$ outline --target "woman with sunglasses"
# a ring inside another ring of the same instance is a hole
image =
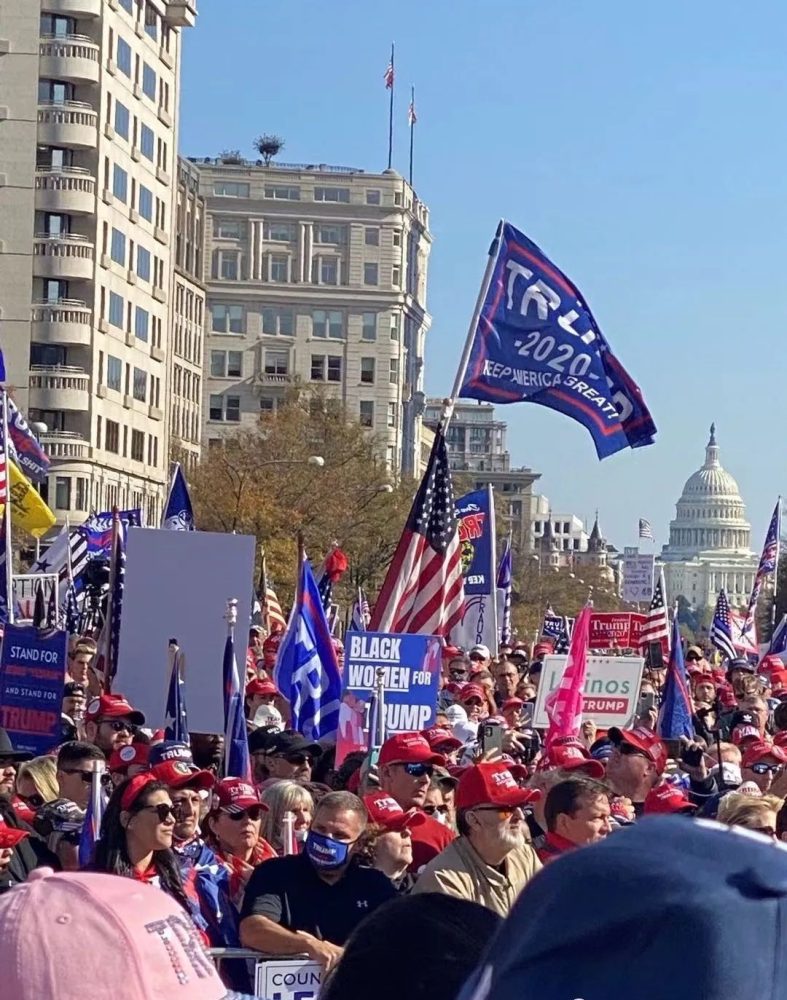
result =
[[[142,773],[128,779],[115,788],[105,810],[101,825],[101,836],[96,846],[92,869],[134,879],[154,885],[171,895],[191,916],[192,907],[184,889],[178,860],[172,849],[175,816],[168,787],[149,773]]]
[[[217,783],[214,789],[213,806],[205,821],[205,841],[215,852],[217,859],[229,870],[231,899],[240,908],[247,883],[256,866],[269,859],[278,856],[270,844],[260,836],[262,818],[269,808],[262,803],[255,788],[239,778],[227,778]]]
[[[738,826],[748,830],[760,833],[776,841],[777,815],[783,804],[783,800],[779,796],[765,794],[760,796],[731,792],[721,798],[716,819],[720,822],[730,826]]]
[[[21,818],[30,823],[37,810],[46,803],[56,800],[59,796],[56,759],[51,756],[45,755],[20,764],[17,772],[15,790],[15,807]]]

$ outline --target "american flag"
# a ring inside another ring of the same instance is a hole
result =
[[[394,47],[392,43],[391,58],[384,75],[385,85],[386,89],[393,89],[395,79],[394,60]]]
[[[639,522],[639,537],[643,539],[655,540],[650,522],[646,519],[640,517]]]
[[[732,636],[729,606],[725,591],[721,589],[718,594],[716,606],[709,634],[710,642],[725,656],[731,659],[737,656]]]
[[[457,518],[445,438],[442,430],[438,428],[425,474],[416,496],[403,532],[376,603],[370,624],[370,631],[422,633],[446,636],[460,620],[464,602],[464,592]]]
[[[418,121],[415,107],[414,96],[414,91],[413,93],[409,107],[408,118],[410,126],[412,126]]]
[[[646,621],[643,627],[640,638],[640,647],[646,647],[649,643],[661,641],[663,646],[667,646],[669,639],[669,626],[663,570],[661,570],[647,615]]]
[[[252,778],[247,729],[244,716],[243,688],[241,686],[234,646],[234,633],[237,614],[236,608],[230,608],[227,615],[228,629],[223,658],[223,672],[225,739],[224,777],[239,777],[251,783]]]
[[[80,868],[84,868],[92,862],[96,844],[101,837],[101,828],[106,802],[101,781],[106,766],[103,760],[89,762],[92,768],[98,775],[98,779],[94,778],[91,788],[91,792],[88,802],[78,848],[78,863]]]
[[[556,639],[554,649],[555,655],[567,655],[569,651],[572,631],[568,617],[562,618],[562,624],[560,632]]]
[[[753,628],[757,603],[766,577],[773,573],[776,569],[779,554],[780,534],[781,498],[779,498],[775,507],[768,530],[760,561],[754,581],[747,611],[742,628],[743,637]]]
[[[367,631],[370,619],[370,608],[368,600],[363,590],[359,588],[358,595],[353,607],[350,629],[356,631]]]
[[[279,626],[276,631],[286,629],[286,621],[280,603],[267,575],[267,564],[265,551],[262,549],[258,597],[261,602],[262,623],[268,632],[273,631],[273,625]]]
[[[3,393],[3,419],[0,428],[0,503],[4,504],[7,500],[8,496],[8,463],[6,439],[8,412],[8,402],[5,393]]]
[[[507,539],[499,564],[496,585],[498,596],[503,598],[500,602],[500,640],[502,644],[509,644],[512,638],[511,617],[512,583],[512,555],[510,539]]]

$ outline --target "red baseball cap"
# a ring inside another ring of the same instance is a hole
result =
[[[128,768],[133,765],[143,765],[147,768],[150,748],[147,744],[132,743],[131,745],[124,746],[117,749],[112,753],[107,769],[111,772],[124,774],[128,772]]]
[[[387,793],[378,791],[368,795],[363,798],[371,822],[379,824],[392,831],[398,831],[423,824],[426,820],[426,816],[414,809],[406,811]]]
[[[215,785],[215,777],[210,771],[198,769],[195,765],[180,761],[166,761],[154,766],[150,773],[158,780],[163,782],[172,788],[179,788],[188,787],[197,790],[209,790]]]
[[[5,849],[14,847],[21,841],[30,835],[28,832],[8,825],[0,817],[0,848]]]
[[[444,748],[449,752],[460,749],[463,745],[462,741],[453,736],[452,732],[448,729],[436,726],[425,730],[421,731],[421,735],[426,739],[432,749],[436,751],[438,747]]]
[[[740,746],[749,741],[762,742],[762,736],[759,729],[753,725],[746,723],[741,723],[733,728],[731,735],[732,744]]]
[[[532,656],[537,657],[542,654],[549,655],[553,653],[553,644],[546,642],[540,642],[535,645]]]
[[[279,694],[276,685],[272,681],[255,678],[246,685],[245,692],[247,696],[255,696],[274,695]]]
[[[468,809],[487,804],[505,807],[521,807],[540,798],[542,794],[539,790],[524,788],[518,786],[508,766],[501,762],[483,762],[468,768],[459,779],[456,795],[456,809]]]
[[[441,658],[446,659],[450,659],[464,655],[463,652],[459,647],[452,645],[445,645],[441,652]]]
[[[779,745],[768,743],[764,741],[759,741],[748,745],[745,750],[742,760],[742,767],[749,767],[753,764],[758,762],[769,756],[774,758],[781,763],[787,763],[787,750]]]
[[[91,700],[86,708],[85,720],[92,722],[99,718],[105,717],[110,718],[128,718],[131,724],[141,726],[145,725],[145,717],[143,713],[134,709],[122,694],[103,694]]]
[[[432,751],[429,742],[421,733],[415,732],[398,733],[386,740],[381,749],[378,762],[379,766],[396,763],[419,763],[445,765],[445,760],[443,756]]]
[[[506,700],[501,707],[501,711],[505,712],[507,710],[521,707],[525,702],[521,699],[517,697],[513,697]]]
[[[214,807],[219,808],[229,813],[237,813],[254,806],[262,806],[264,810],[268,811],[268,806],[261,802],[258,791],[251,784],[239,778],[231,777],[219,781],[214,788]]]
[[[686,790],[680,786],[669,784],[663,784],[655,787],[649,792],[644,802],[644,814],[665,814],[683,812],[696,812],[696,806],[692,803]]]
[[[776,671],[785,671],[785,664],[782,658],[776,654],[767,654],[760,662],[758,666],[758,673],[772,673]]]
[[[516,762],[515,759],[508,754],[503,754],[498,758],[498,762],[502,762],[506,766],[513,776],[518,782],[528,777],[529,773],[527,766]]]
[[[787,670],[779,669],[781,670],[774,670],[771,674],[771,686],[773,695],[777,697],[787,694]]]
[[[467,683],[462,688],[459,695],[459,699],[462,703],[473,697],[477,698],[484,704],[486,701],[484,690],[479,685],[471,683]]]
[[[600,779],[604,777],[605,769],[601,761],[592,758],[582,745],[578,743],[568,743],[561,745],[551,745],[545,757],[546,764],[544,769],[583,770],[589,777]]]
[[[660,737],[650,729],[641,726],[630,730],[624,730],[616,727],[610,728],[607,735],[612,743],[617,746],[624,742],[638,749],[653,762],[659,775],[664,772],[668,758],[667,746]]]

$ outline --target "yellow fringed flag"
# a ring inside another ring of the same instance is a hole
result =
[[[37,538],[43,536],[56,522],[55,516],[29,481],[17,467],[14,463],[9,460],[10,480],[11,513],[12,527],[20,528]]]

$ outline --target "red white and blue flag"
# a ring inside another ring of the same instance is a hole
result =
[[[693,739],[695,735],[692,718],[692,711],[679,628],[679,623],[676,615],[673,624],[673,635],[666,682],[657,724],[658,735],[666,739],[677,739],[683,736]]]
[[[775,572],[778,561],[780,538],[781,498],[779,498],[775,507],[768,530],[760,561],[753,585],[745,618],[742,627],[742,633],[744,637],[754,626],[756,606],[766,578]]]

